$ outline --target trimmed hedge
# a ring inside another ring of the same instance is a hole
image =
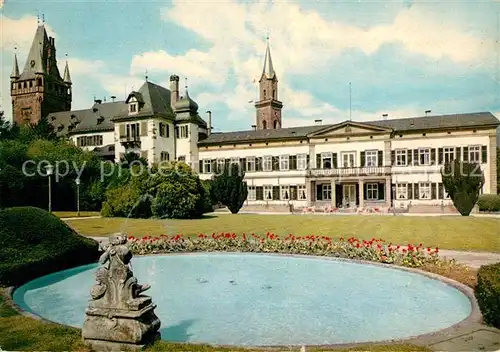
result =
[[[500,211],[500,195],[492,194],[482,194],[484,195],[480,195],[477,203],[480,211],[482,211],[495,212]]]
[[[55,216],[42,209],[31,207],[21,207],[0,210],[0,285],[8,286],[21,284],[37,277],[61,270],[89,263],[96,261],[99,255],[97,242],[80,235]]]
[[[480,267],[477,274],[478,282],[475,290],[475,294],[485,322],[490,325],[500,329],[500,262],[495,264]]]

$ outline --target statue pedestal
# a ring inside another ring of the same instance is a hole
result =
[[[82,336],[84,343],[97,351],[119,351],[140,349],[160,338],[159,330],[161,322],[154,312],[155,307],[150,296],[140,294],[149,288],[149,285],[139,285],[129,266],[133,254],[125,244],[127,240],[126,236],[110,237],[110,244],[100,258],[99,263],[104,265],[109,262],[108,266],[102,266],[96,270],[96,283],[92,286],[90,293],[92,298],[86,310],[86,318],[82,330]]]
[[[90,307],[86,309],[86,319],[83,326],[82,335],[84,342],[97,351],[121,351],[126,348],[131,349],[139,349],[161,337],[158,331],[160,325],[160,321],[154,312],[156,305],[152,304],[150,297],[144,297],[149,299],[149,304],[137,310],[128,310],[108,308]]]

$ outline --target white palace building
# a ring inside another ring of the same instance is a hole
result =
[[[493,114],[487,112],[391,119],[377,121],[359,122],[347,120],[336,124],[322,125],[320,119],[312,126],[282,128],[282,103],[278,99],[278,81],[267,46],[263,71],[260,81],[260,99],[256,104],[256,123],[247,131],[211,133],[211,115],[209,111],[207,122],[198,115],[198,106],[185,90],[184,97],[179,94],[179,76],[171,75],[169,90],[146,80],[140,90],[130,92],[125,101],[104,102],[97,100],[90,109],[44,113],[60,135],[66,136],[80,147],[98,152],[103,158],[119,162],[126,153],[133,152],[147,159],[149,164],[172,160],[184,161],[197,171],[202,179],[208,179],[226,163],[239,163],[244,170],[248,189],[247,208],[264,207],[275,210],[315,206],[331,208],[404,207],[419,205],[447,205],[451,203],[442,185],[440,170],[446,162],[456,159],[479,163],[484,173],[485,183],[482,192],[497,194],[496,156],[497,152],[496,132],[500,122]],[[33,43],[35,56],[20,75],[15,57],[12,79],[13,111],[22,111],[23,115],[13,117],[19,122],[30,118],[31,108],[18,105],[33,101],[49,101],[50,97],[50,72],[45,72],[46,63],[36,66],[36,60],[44,60],[37,45],[43,41],[45,28],[39,27]],[[72,87],[67,63],[63,77],[55,77],[67,87]],[[54,41],[46,38],[53,53],[52,65],[56,65]],[[29,100],[34,95],[44,97]],[[27,83],[22,80],[31,80],[36,83]]]

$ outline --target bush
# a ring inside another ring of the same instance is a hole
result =
[[[490,194],[484,194],[479,196],[479,199],[477,203],[480,211],[482,211],[495,212],[500,211],[500,195]]]
[[[21,207],[0,210],[0,285],[18,285],[37,277],[61,270],[93,262],[98,258],[98,243],[78,234],[58,218],[42,209],[31,207]]]
[[[247,185],[244,181],[244,173],[237,164],[233,164],[229,165],[226,165],[222,174],[215,176],[212,182],[212,188],[214,196],[218,202],[228,207],[229,210],[234,214],[238,213],[247,198],[248,192]]]
[[[447,163],[441,171],[443,185],[452,200],[454,205],[462,216],[468,216],[478,200],[480,190],[484,184],[484,175],[479,164],[470,163],[454,160],[450,163]]]
[[[490,325],[500,329],[500,262],[495,264],[480,267],[478,271],[478,282],[475,290],[475,294],[485,322]]]
[[[154,195],[152,207],[153,215],[159,218],[174,218],[181,219],[198,218],[202,216],[206,209],[206,201],[207,197],[206,192],[198,176],[194,173],[190,167],[183,163],[173,163],[169,166],[162,169],[162,172],[151,178],[148,184],[148,193]]]

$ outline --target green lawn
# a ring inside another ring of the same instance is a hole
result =
[[[384,216],[341,216],[289,215],[221,214],[195,220],[165,220],[110,218],[68,220],[67,223],[81,234],[95,236],[104,236],[121,231],[131,235],[140,237],[148,235],[173,234],[195,235],[201,233],[210,234],[214,232],[234,232],[238,234],[249,233],[263,234],[269,231],[281,235],[293,234],[299,236],[312,234],[336,237],[345,237],[354,236],[361,239],[381,238],[394,244],[422,243],[426,246],[437,247],[445,249],[500,252],[500,218],[448,216],[438,217]]]
[[[82,217],[99,216],[100,214],[99,212],[85,211],[81,211],[79,216],[76,211],[55,211],[51,213],[60,218],[66,218],[79,217],[77,216]]]

